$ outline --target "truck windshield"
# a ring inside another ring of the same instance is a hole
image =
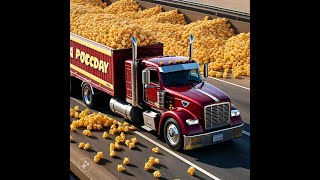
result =
[[[198,69],[191,69],[189,70],[176,71],[174,72],[162,73],[162,77],[164,85],[167,86],[183,85],[193,83],[199,83],[202,81],[200,77],[201,77],[199,73]]]

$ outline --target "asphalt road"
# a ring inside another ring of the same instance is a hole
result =
[[[78,158],[88,158],[92,160],[91,163],[93,163],[93,158],[99,150],[104,153],[104,157],[101,161],[100,166],[104,168],[117,178],[125,180],[130,179],[154,179],[153,175],[152,173],[156,170],[160,170],[162,179],[208,179],[205,174],[197,171],[195,176],[190,176],[187,172],[187,170],[190,166],[164,151],[160,149],[160,154],[154,154],[151,150],[155,145],[139,136],[131,132],[126,135],[126,139],[131,139],[132,137],[136,137],[139,143],[136,144],[136,148],[131,150],[125,145],[121,143],[121,150],[116,150],[116,158],[109,157],[109,147],[110,143],[114,142],[116,135],[112,135],[107,139],[103,139],[102,136],[103,131],[92,131],[93,137],[87,137],[82,134],[83,130],[77,129],[76,132],[69,132],[75,141],[76,142],[70,143],[71,153],[83,154]],[[160,159],[160,165],[154,165],[152,169],[148,171],[144,170],[144,165],[151,156]],[[125,157],[128,157],[132,164],[124,167],[128,170],[123,173],[117,171],[117,165],[122,163]],[[79,142],[91,143],[91,150],[86,151],[78,148]],[[96,171],[96,174],[92,173],[90,178],[97,179],[103,178],[103,176],[98,175],[98,171],[96,167],[94,167],[89,171]],[[70,98],[70,106],[73,107],[79,104],[80,110],[84,110],[85,107]],[[120,122],[124,122],[122,118],[117,117],[107,114]],[[70,122],[75,119],[70,117]],[[109,128],[104,129],[108,132]],[[148,136],[152,136],[152,134],[148,134]]]
[[[76,151],[80,151],[86,157],[93,158],[97,150],[104,152],[106,159],[101,166],[109,171],[115,176],[120,179],[153,179],[152,172],[159,169],[162,175],[163,179],[211,179],[206,175],[196,170],[196,177],[188,176],[187,171],[189,165],[172,155],[161,149],[162,154],[158,155],[154,154],[151,150],[155,145],[136,134],[130,134],[128,137],[136,136],[141,144],[137,144],[138,150],[130,150],[124,145],[121,147],[125,150],[117,153],[118,159],[111,158],[109,155],[109,145],[116,136],[112,136],[111,139],[101,139],[102,132],[93,132],[93,135],[98,139],[85,137],[79,129],[76,133],[70,132],[77,143],[70,143],[70,147]],[[250,136],[243,134],[241,137],[231,142],[223,143],[191,151],[174,152],[180,156],[200,167],[206,171],[221,179],[250,179]],[[245,123],[245,131],[250,132],[250,90],[242,88],[213,79],[208,78],[207,81],[227,93],[231,99],[232,103],[241,111],[241,115]],[[143,169],[145,163],[150,156],[159,158],[163,166],[156,167],[153,171],[148,172]],[[133,166],[127,168],[127,174],[117,172],[116,165],[121,163],[125,155],[132,161]],[[170,149],[163,139],[159,137],[153,132],[147,132],[140,128],[138,131],[152,140]],[[90,142],[94,151],[88,152],[77,148],[79,141]],[[125,119],[105,110],[105,108],[101,107],[95,110],[97,110],[122,122]],[[70,98],[70,107],[74,107],[75,105],[79,105],[81,110],[84,109],[79,99]],[[243,85],[249,89],[249,83]],[[225,81],[235,81],[230,78]]]

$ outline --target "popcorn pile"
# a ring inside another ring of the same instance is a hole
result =
[[[194,45],[194,53],[193,58],[200,64],[209,63],[209,76],[228,78],[228,74],[230,70],[234,79],[240,76],[250,76],[250,33],[241,33],[236,35],[230,24],[226,18],[218,18],[211,20],[207,17],[201,20],[187,24],[183,15],[176,10],[166,12],[162,12],[162,7],[158,6],[143,10],[137,2],[133,0],[120,0],[115,2],[108,6],[98,0],[71,0],[70,9],[70,31],[74,33],[115,49],[131,48],[132,44],[131,37],[134,36],[137,40],[139,46],[151,45],[160,42],[164,43],[164,55],[171,55],[188,56],[189,35],[193,34],[195,38]],[[203,74],[203,66],[201,66],[201,73]]]

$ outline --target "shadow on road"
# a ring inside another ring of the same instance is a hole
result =
[[[232,168],[241,167],[246,169],[250,169],[250,141],[242,139],[240,139],[243,138],[249,138],[247,137],[242,137],[239,139],[236,139],[232,141],[218,144],[202,148],[190,151],[182,151],[181,153],[183,154],[194,158],[194,160],[207,164],[221,168]],[[242,135],[245,136],[247,135]]]

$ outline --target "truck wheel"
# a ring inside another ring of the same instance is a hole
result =
[[[177,150],[181,149],[182,146],[183,148],[183,138],[181,129],[179,125],[175,119],[173,118],[169,118],[166,122],[163,129],[164,129],[164,137],[166,141],[166,142],[172,149]]]
[[[93,96],[90,85],[86,83],[84,83],[82,87],[82,97],[84,102],[88,108],[91,108],[93,105]]]

